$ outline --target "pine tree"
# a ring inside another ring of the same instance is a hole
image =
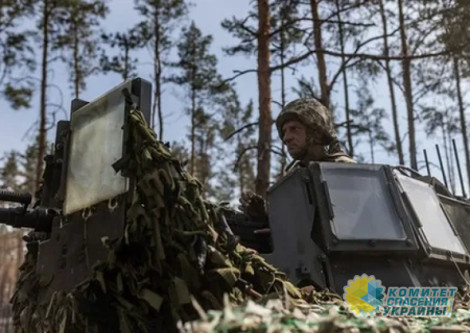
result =
[[[421,107],[420,113],[421,113],[425,122],[425,131],[428,136],[433,136],[440,137],[442,144],[444,156],[446,162],[448,179],[452,190],[455,194],[455,180],[453,164],[453,153],[451,141],[454,134],[458,133],[459,129],[457,124],[459,123],[456,116],[457,112],[456,108],[450,108],[443,106],[434,105],[432,106],[427,106]]]
[[[389,152],[393,150],[393,146],[390,141],[389,137],[383,125],[383,120],[387,118],[385,110],[382,108],[378,108],[374,107],[374,100],[366,81],[360,81],[359,87],[356,91],[357,99],[357,105],[355,109],[351,109],[351,114],[355,117],[356,121],[352,129],[356,130],[351,134],[356,140],[356,145],[360,143],[361,137],[365,137],[369,146],[370,160],[371,163],[375,163],[375,155],[376,145],[380,146]]]
[[[14,151],[11,151],[5,154],[3,166],[0,168],[0,172],[1,188],[5,190],[12,191],[18,191],[19,187],[18,180],[19,173],[19,169],[18,152]]]
[[[258,87],[259,95],[258,99],[259,111],[258,144],[258,150],[257,159],[258,157],[257,174],[255,184],[255,189],[256,193],[264,197],[269,187],[270,181],[271,153],[271,129],[272,125],[271,104],[271,81],[270,58],[270,13],[268,0],[258,0],[258,64],[257,68],[258,78]]]
[[[209,182],[213,175],[213,163],[218,159],[211,159],[214,153],[214,149],[216,130],[216,123],[212,117],[212,116],[205,112],[203,108],[199,108],[196,112],[195,117],[195,130],[194,132],[196,144],[195,174],[201,183],[205,191],[204,195],[211,194],[212,192],[212,184]]]
[[[135,77],[137,66],[139,62],[139,58],[131,56],[135,51],[141,49],[144,45],[149,32],[146,30],[145,26],[138,25],[124,32],[118,32],[114,33],[102,34],[102,39],[103,43],[109,45],[111,49],[117,49],[117,54],[113,55],[109,55],[109,52],[102,52],[100,59],[100,67],[103,72],[106,73],[112,72],[120,74],[124,80]]]
[[[19,176],[21,177],[20,188],[21,191],[34,194],[36,189],[35,186],[35,167],[37,163],[38,155],[38,145],[37,140],[27,146],[25,152],[22,154],[20,154],[19,164]]]
[[[70,73],[70,81],[72,85],[74,94],[74,98],[80,98],[80,93],[86,88],[86,78],[98,69],[96,61],[98,57],[99,34],[99,30],[100,21],[105,18],[108,8],[103,0],[95,0],[91,1],[81,0],[64,0],[62,9],[58,19],[60,31],[58,35],[52,42],[52,49],[62,51],[61,60],[66,63]]]
[[[152,50],[153,66],[153,80],[155,88],[153,96],[153,103],[150,127],[155,128],[155,116],[157,113],[159,126],[158,131],[160,140],[163,140],[163,116],[161,100],[162,94],[162,67],[163,59],[170,49],[173,43],[171,37],[174,26],[182,16],[186,14],[187,10],[186,4],[184,0],[135,0],[136,7],[141,16],[145,18],[140,24],[148,33],[143,45],[149,46]]]
[[[212,150],[214,141],[215,124],[211,114],[208,111],[215,95],[224,89],[216,70],[217,61],[216,57],[208,52],[212,41],[212,36],[208,35],[204,36],[194,23],[193,21],[188,28],[183,29],[182,35],[180,41],[177,45],[178,55],[178,61],[170,64],[180,72],[169,77],[168,80],[184,88],[187,93],[188,103],[189,106],[186,111],[190,117],[190,132],[189,137],[191,144],[190,151],[189,172],[197,177],[204,185],[208,186],[208,180],[211,173],[210,166],[211,168],[210,151]]]
[[[37,140],[27,146],[24,152],[19,152],[14,150],[6,153],[4,157],[0,161],[3,162],[0,168],[0,187],[7,190],[11,191],[24,192],[34,194],[35,189],[36,171],[38,152],[38,143]]]
[[[402,66],[402,74],[404,86],[404,90],[407,112],[408,127],[409,149],[410,167],[416,170],[418,169],[417,162],[416,148],[415,131],[415,117],[413,101],[413,93],[411,75],[411,68],[410,59],[406,57],[409,55],[408,46],[407,33],[405,25],[404,10],[403,0],[398,0],[399,24],[400,30],[401,52],[402,57],[403,55]]]
[[[398,113],[395,92],[394,81],[393,83],[391,64],[389,59],[385,59],[385,72],[387,77],[387,81],[389,89],[391,108],[393,123],[395,142],[396,147],[398,156],[398,163],[401,165],[405,165],[402,145],[399,125],[398,118]],[[379,0],[379,7],[383,33],[383,52],[386,57],[390,55],[389,45],[388,28],[388,24],[387,17],[385,9],[384,0]]]
[[[295,46],[301,43],[306,31],[300,27],[301,18],[301,14],[299,10],[300,4],[300,0],[288,0],[286,1],[276,1],[272,3],[271,28],[272,29],[270,42],[272,46],[272,61],[274,65],[279,67],[281,83],[280,95],[280,102],[278,104],[282,110],[286,104],[286,70],[290,68],[286,64],[286,59],[295,56]],[[279,138],[281,146],[279,171],[278,175],[282,177],[287,164],[287,155],[285,150],[285,146]]]
[[[362,17],[368,17],[368,8],[373,2],[347,2],[338,0],[327,2],[316,0],[310,0],[310,13],[312,24],[312,32],[308,45],[316,59],[318,80],[315,86],[319,87],[318,99],[329,108],[335,120],[340,118],[338,113],[339,105],[331,102],[331,95],[336,89],[337,83],[342,79],[342,93],[344,100],[342,107],[344,111],[344,122],[346,142],[345,146],[349,154],[355,157],[353,130],[355,120],[352,116],[350,95],[352,74],[359,72],[363,75],[368,75],[370,80],[374,79],[377,75],[377,64],[359,55],[363,49],[375,41],[379,37],[369,28],[375,24],[362,21]]]
[[[242,107],[236,90],[231,86],[227,93],[217,101],[220,106],[220,112],[217,112],[221,117],[219,128],[219,133],[222,141],[218,145],[217,157],[218,155],[222,161],[230,161],[221,164],[216,172],[218,177],[218,183],[215,187],[216,197],[220,200],[228,201],[233,200],[246,190],[254,191],[256,156],[255,123],[253,123],[253,103],[251,100],[246,107]],[[238,188],[239,192],[233,190]]]
[[[29,74],[33,72],[36,66],[33,49],[31,42],[31,31],[23,30],[20,25],[23,19],[31,17],[34,12],[33,6],[35,1],[29,0],[21,1],[0,1],[0,93],[10,104],[13,109],[26,108],[30,107],[34,86]]]
[[[330,89],[327,77],[327,72],[325,56],[323,50],[323,40],[322,33],[323,35],[322,26],[323,23],[320,19],[319,8],[319,0],[310,0],[311,13],[312,17],[313,25],[313,37],[316,53],[318,72],[318,80],[320,87],[321,94],[320,99],[323,104],[328,108],[330,107]]]
[[[42,0],[36,2],[34,10],[40,14],[36,24],[38,29],[37,36],[40,44],[41,52],[40,94],[39,115],[38,146],[38,155],[36,167],[35,190],[39,189],[43,171],[44,157],[46,153],[46,145],[48,125],[48,87],[50,86],[49,79],[53,52],[52,47],[54,42],[60,34],[64,14],[69,8],[67,3],[60,0]]]
[[[301,43],[306,31],[300,26],[303,18],[300,9],[303,1],[295,0],[270,1],[266,7],[269,12],[269,17],[267,21],[270,27],[267,34],[269,46],[269,75],[279,72],[281,84],[280,96],[274,100],[282,109],[286,103],[286,69],[292,69],[292,64],[296,63],[295,58],[295,46]],[[252,9],[244,19],[233,17],[230,19],[225,19],[222,23],[222,27],[232,34],[236,38],[241,42],[235,46],[226,48],[225,52],[230,55],[240,54],[251,55],[258,54],[260,38],[259,16],[260,2],[257,2],[256,8]],[[284,169],[286,164],[286,155],[282,143],[280,163],[281,174]],[[270,156],[273,149],[271,139],[269,139],[270,146],[268,151],[265,144],[259,156]],[[267,120],[262,120],[266,123],[263,126],[265,134],[261,135],[262,140],[266,142],[267,136]],[[260,118],[265,119],[268,111],[264,110]],[[268,165],[263,157],[261,160],[264,169]],[[264,172],[262,178],[266,178],[266,172]],[[262,106],[259,111],[268,107]],[[261,186],[265,186],[265,181],[263,181]]]
[[[454,96],[449,96],[455,101],[457,101],[459,114],[459,121],[463,144],[468,183],[470,189],[470,152],[468,140],[466,114],[465,110],[466,106],[464,102],[464,82],[469,76],[470,62],[467,60],[470,53],[470,49],[468,45],[468,39],[470,35],[470,9],[467,3],[459,0],[455,1],[444,1],[443,5],[446,10],[443,15],[444,28],[440,37],[447,49],[452,52],[451,59],[454,85],[455,89],[450,89],[450,93],[455,92]]]

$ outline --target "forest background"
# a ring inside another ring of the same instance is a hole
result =
[[[34,193],[38,188],[43,168],[43,158],[51,149],[57,120],[68,119],[71,100],[75,98],[91,101],[125,79],[141,77],[152,82],[152,126],[160,139],[169,143],[178,156],[203,185],[207,199],[234,202],[243,190],[253,190],[263,195],[269,185],[281,176],[289,159],[273,125],[273,120],[285,104],[298,97],[312,97],[320,100],[331,109],[340,139],[347,152],[360,162],[407,165],[424,174],[428,173],[423,153],[426,148],[431,174],[443,180],[434,145],[439,144],[449,189],[458,195],[468,194],[470,167],[467,128],[470,38],[470,5],[464,0],[208,0],[8,0],[0,3],[0,189]],[[0,226],[0,318],[8,317],[10,298],[23,253],[22,232]],[[452,140],[457,144],[464,189],[460,185]]]

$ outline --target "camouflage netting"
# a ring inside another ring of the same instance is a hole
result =
[[[109,250],[107,262],[96,264],[92,278],[84,282],[69,293],[56,292],[48,305],[42,306],[36,302],[36,291],[42,287],[34,272],[36,250],[31,248],[21,269],[21,276],[13,299],[15,324],[22,332],[80,332],[84,331],[115,332],[148,332],[176,330],[176,322],[197,319],[202,309],[222,309],[224,293],[228,295],[230,302],[237,304],[249,298],[256,298],[273,293],[287,293],[291,299],[302,300],[299,291],[285,279],[284,275],[268,264],[254,251],[237,244],[223,228],[221,213],[224,208],[203,201],[200,183],[183,169],[165,145],[158,141],[153,131],[148,128],[140,112],[135,108],[128,117],[133,155],[128,166],[136,175],[136,190],[127,213],[128,220],[125,227],[124,237],[116,242],[103,239]]]
[[[201,319],[191,322],[179,323],[180,332],[189,333],[204,333],[209,332],[220,333],[253,332],[279,333],[298,332],[327,333],[331,332],[354,333],[360,332],[375,333],[396,333],[401,332],[424,333],[430,332],[435,333],[445,333],[470,332],[470,303],[459,301],[454,309],[451,317],[423,317],[411,318],[403,317],[399,318],[382,316],[378,314],[370,317],[357,317],[346,310],[341,299],[337,296],[324,291],[312,291],[302,294],[310,303],[290,303],[288,297],[272,299],[262,303],[255,303],[250,300],[240,306],[234,306],[227,301],[223,310],[211,310],[207,312],[201,313]]]

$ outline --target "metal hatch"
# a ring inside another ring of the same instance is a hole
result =
[[[388,166],[380,165],[357,164],[323,163],[312,163],[310,167],[315,183],[317,199],[324,202],[318,204],[322,212],[322,223],[326,247],[330,251],[404,251],[417,250],[418,246],[410,224],[409,218],[404,212],[403,203],[399,196],[398,189],[391,176],[391,172]]]
[[[308,281],[321,288],[326,288],[327,284],[326,268],[327,264],[327,259],[320,247],[314,242],[311,236],[313,228],[315,213],[318,208],[312,197],[312,190],[308,170],[304,168],[299,168],[290,173],[270,188],[268,192],[268,212],[273,248],[272,254],[263,254],[264,258],[287,274],[289,278],[296,284]]]
[[[430,184],[408,177],[396,172],[395,175],[402,189],[418,228],[420,237],[424,243],[424,247],[429,256],[447,259],[449,255],[462,260],[466,260],[468,253],[457,231],[451,223],[438,198],[434,190]]]

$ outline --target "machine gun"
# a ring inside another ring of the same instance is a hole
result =
[[[0,208],[0,222],[14,228],[30,228],[42,232],[50,232],[51,230],[53,217],[58,215],[54,209],[39,207],[32,209],[28,209],[32,199],[31,193],[18,193],[7,191],[0,191],[0,201],[19,203],[23,205],[22,206],[7,208]]]

